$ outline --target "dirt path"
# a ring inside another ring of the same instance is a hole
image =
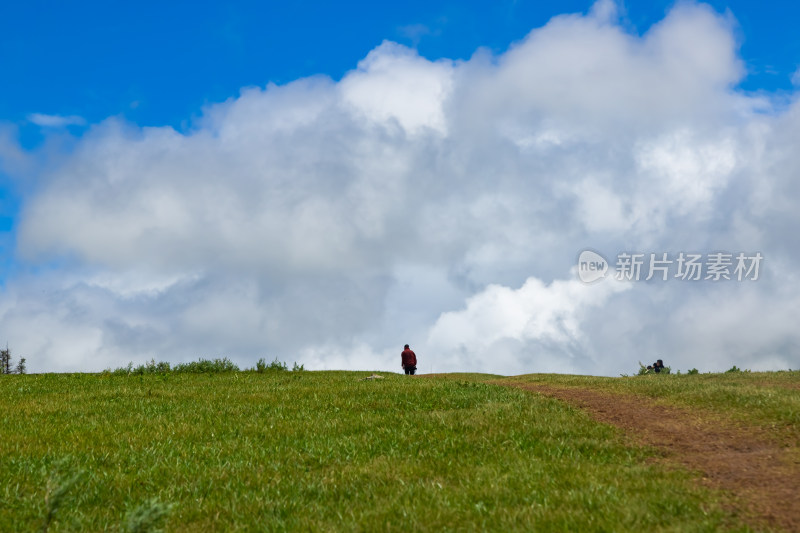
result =
[[[589,412],[596,420],[620,427],[637,443],[653,446],[661,451],[665,460],[679,463],[691,470],[702,472],[702,481],[712,487],[728,491],[734,496],[736,514],[756,528],[780,528],[789,531],[800,531],[800,467],[797,456],[793,456],[768,439],[766,434],[754,428],[737,427],[704,418],[701,414],[678,408],[657,406],[646,398],[579,388],[562,388],[539,384],[513,384],[524,389],[560,399]]]

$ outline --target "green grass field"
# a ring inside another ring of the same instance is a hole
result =
[[[617,393],[634,394],[645,396],[660,404],[677,406],[704,411],[708,416],[767,430],[776,439],[795,447],[800,446],[800,371],[780,371],[776,372],[745,372],[714,374],[680,375],[650,375],[625,378],[613,378],[560,375],[531,375],[506,378],[502,381],[510,383],[521,382],[541,382],[554,385],[576,387],[585,387]]]
[[[364,372],[242,372],[220,374],[0,376],[0,531],[38,531],[48,522],[50,531],[131,531],[147,512],[166,514],[159,524],[167,531],[376,530],[611,531],[714,531],[740,528],[724,510],[724,495],[700,487],[691,474],[652,460],[654,451],[628,445],[620,432],[561,402],[524,391],[486,383],[498,376],[462,375],[411,378],[385,373],[386,379],[363,381]],[[607,378],[536,375],[502,379],[509,382],[525,380],[641,394],[773,428],[797,445],[800,372]]]

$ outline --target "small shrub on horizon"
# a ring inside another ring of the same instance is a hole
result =
[[[133,363],[130,361],[127,367],[119,367],[113,370],[108,369],[103,372],[113,375],[127,375],[132,373],[133,369]]]
[[[687,375],[692,375],[699,374],[699,373],[698,369],[694,368],[691,369],[687,371]]]
[[[183,363],[178,364],[173,368],[173,372],[178,373],[212,373],[239,372],[239,367],[227,358],[220,359],[218,358],[212,360],[202,359],[202,358],[195,362]]]
[[[209,360],[201,358],[197,361],[185,363],[179,363],[173,367],[167,362],[156,362],[152,359],[148,363],[134,367],[132,362],[125,367],[119,367],[112,371],[107,369],[103,374],[120,375],[132,375],[182,373],[211,373],[234,372],[240,371],[237,365],[227,358]]]
[[[105,370],[103,374],[122,375],[128,375],[132,374],[136,375],[153,374],[165,374],[171,372],[170,364],[167,362],[156,362],[153,358],[148,362],[134,367],[132,361],[125,367],[120,367],[112,371],[110,370]]]
[[[167,362],[157,362],[153,359],[147,363],[134,366],[132,362],[125,367],[120,367],[113,370],[107,369],[102,372],[103,375],[133,375],[183,373],[210,373],[241,372],[238,366],[227,358],[209,360],[201,358],[197,361],[177,364],[173,367]],[[284,372],[289,371],[287,364],[277,359],[267,364],[264,358],[260,358],[254,367],[244,371],[261,373],[268,372]],[[292,372],[304,371],[304,365],[293,362]]]
[[[166,373],[170,372],[170,364],[167,362],[160,362],[156,363],[154,359],[152,359],[144,365],[139,365],[132,370],[132,373],[138,375],[149,374]]]
[[[750,370],[742,370],[735,365],[726,371],[724,372],[727,373],[733,373],[750,372]]]
[[[266,365],[264,358],[260,358],[256,364],[256,368],[252,369],[259,373],[263,373],[269,371],[280,371],[278,372],[289,371],[286,363],[280,361],[276,358],[270,363]],[[297,366],[295,362],[295,367]]]

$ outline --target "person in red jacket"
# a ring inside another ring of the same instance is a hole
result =
[[[406,344],[402,353],[401,354],[401,365],[404,370],[406,375],[414,375],[416,370],[417,361],[415,353],[411,350],[408,344]]]

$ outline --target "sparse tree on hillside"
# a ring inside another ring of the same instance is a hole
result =
[[[11,374],[15,373],[20,374],[25,374],[27,369],[26,364],[26,359],[21,357],[16,367],[12,367],[12,358],[9,347],[7,345],[5,349],[0,350],[0,374]]]
[[[11,374],[11,355],[8,346],[4,350],[0,350],[0,374]]]

